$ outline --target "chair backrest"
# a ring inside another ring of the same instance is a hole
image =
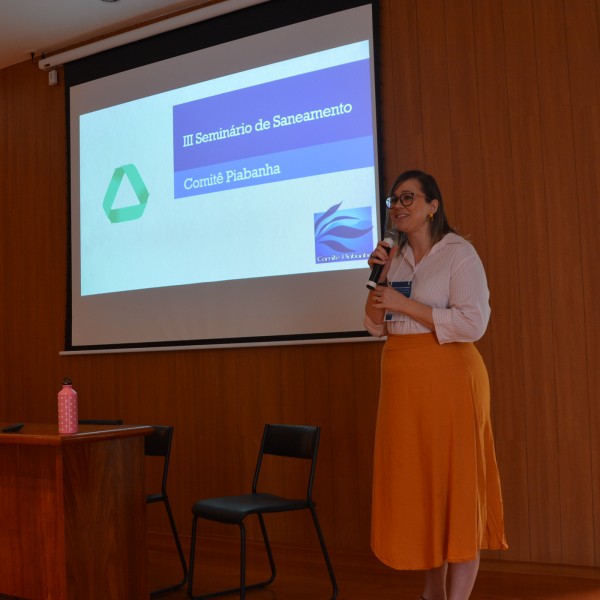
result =
[[[159,456],[168,457],[170,454],[170,450],[173,432],[173,427],[169,426],[153,425],[154,432],[145,437],[145,456]]]
[[[319,439],[319,428],[314,426],[285,425],[267,424],[264,431],[262,446],[262,453],[288,457],[312,459],[316,452]]]
[[[123,425],[123,419],[79,419],[77,423],[84,425],[112,425],[114,426]]]
[[[273,424],[267,424],[265,426],[254,477],[252,491],[256,493],[264,454],[307,460],[311,461],[307,489],[307,500],[312,503],[312,489],[320,436],[320,427],[316,426]]]
[[[152,425],[154,431],[144,438],[146,456],[162,457],[164,458],[161,490],[163,495],[166,495],[166,485],[167,481],[173,431],[173,426]]]

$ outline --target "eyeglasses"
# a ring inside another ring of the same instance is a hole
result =
[[[398,200],[403,207],[408,207],[412,205],[414,201],[415,196],[426,196],[423,194],[411,192],[403,192],[397,197],[393,195],[389,196],[386,200],[386,205],[388,208],[392,208],[397,204]]]

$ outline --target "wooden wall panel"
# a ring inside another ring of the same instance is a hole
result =
[[[356,464],[351,476],[356,478],[358,493],[358,517],[353,524],[359,531],[359,548],[370,548],[370,522],[372,471],[372,460],[374,444],[374,436],[377,412],[377,403],[371,401],[378,386],[380,372],[379,365],[383,344],[379,342],[367,344],[355,345],[353,349],[353,361],[354,385],[356,400],[355,406],[356,432],[356,439],[352,441],[356,446]]]
[[[593,536],[595,552],[595,563],[600,565],[600,521],[597,516],[600,512],[600,405],[599,397],[600,379],[596,365],[600,365],[600,320],[593,317],[600,292],[600,283],[596,261],[598,254],[597,226],[600,221],[600,207],[597,200],[600,195],[600,85],[598,77],[590,76],[590,66],[600,64],[600,6],[592,0],[575,0],[565,12],[567,52],[568,56],[569,86],[571,93],[575,164],[574,182],[577,191],[579,222],[579,237],[575,239],[580,243],[585,326],[585,351],[587,358],[587,372],[584,378],[588,389],[590,452],[590,473],[594,518],[587,524]]]
[[[561,522],[564,533],[562,540],[562,562],[578,565],[594,553],[592,530],[589,525],[593,520],[592,511],[590,437],[589,428],[581,427],[589,417],[583,293],[581,250],[579,239],[579,207],[576,202],[565,211],[564,198],[569,196],[574,185],[575,163],[571,99],[566,42],[563,0],[542,1],[536,0],[533,5],[534,29],[539,80],[540,116],[544,125],[542,132],[542,148],[546,186],[546,209],[549,244],[550,284],[552,289],[568,290],[569,294],[552,294],[552,328],[554,336],[560,480]]]
[[[380,39],[381,55],[387,57],[380,64],[381,125],[383,172],[381,177],[386,194],[399,172],[423,163],[423,114],[421,109],[422,95],[420,76],[420,62],[418,52],[418,43],[417,12],[415,4],[412,0],[397,0],[399,1],[382,3],[380,19]]]
[[[506,81],[507,77],[501,5],[493,0],[473,3],[473,25],[478,97],[477,113],[481,130],[481,166],[483,182],[482,203],[484,207],[486,255],[485,262],[490,290],[492,311],[490,326],[490,376],[492,396],[492,411],[498,460],[501,465],[510,465],[510,470],[502,470],[504,500],[507,508],[506,520],[507,536],[510,541],[509,551],[500,555],[513,560],[528,560],[530,556],[528,540],[529,519],[526,511],[511,511],[510,507],[527,502],[526,426],[523,387],[523,356],[519,333],[521,325],[519,286],[514,285],[518,272],[518,258],[516,226],[514,218],[506,218],[514,212],[515,192],[512,174],[512,159],[510,129],[505,125],[509,120],[509,108]]]
[[[490,370],[494,427],[504,491],[509,552],[492,554],[501,559],[600,566],[600,321],[596,317],[600,283],[597,273],[600,178],[600,0],[381,0],[379,15],[383,188],[403,169],[417,167],[431,171],[441,184],[451,221],[471,237],[485,263],[491,292],[492,314],[489,331],[478,345]],[[192,502],[202,497],[248,490],[264,422],[315,423],[323,428],[315,492],[324,533],[332,550],[370,552],[371,461],[377,402],[381,342],[92,355],[61,356],[65,320],[67,176],[63,85],[48,88],[46,76],[33,64],[24,63],[0,71],[0,282],[4,292],[0,301],[0,421],[55,421],[57,392],[63,375],[74,377],[83,417],[118,417],[132,423],[172,423],[176,427],[169,487],[177,523],[184,537],[190,534]],[[274,542],[314,547],[317,543],[305,516],[289,515],[270,519]],[[300,480],[277,464],[275,479],[287,490],[297,489]],[[160,511],[148,511],[149,526],[168,535],[168,526]],[[237,536],[231,528],[203,525],[202,534]],[[258,527],[250,527],[250,537],[258,537]],[[160,473],[150,465],[150,479]]]
[[[304,348],[305,398],[307,423],[325,425],[330,424],[332,416],[329,398],[331,391],[330,385],[331,359],[338,369],[339,365],[335,360],[335,354],[328,345],[319,345]],[[335,502],[336,492],[334,480],[336,466],[334,457],[335,449],[335,438],[331,427],[325,426],[322,432],[320,446],[319,464],[315,481],[315,494],[318,504],[325,535],[329,538],[335,530],[336,508]]]
[[[423,164],[418,166],[435,175],[444,196],[450,221],[456,222],[456,207],[452,201],[454,193],[454,171],[451,158],[452,152],[451,109],[449,99],[448,60],[443,0],[426,0],[416,2],[417,22],[411,25],[416,28],[418,37],[418,54],[420,77],[421,108],[423,121],[424,155]],[[404,95],[412,94],[412,90],[403,90]],[[396,101],[400,103],[403,97],[399,96]]]
[[[546,562],[561,562],[560,504],[558,495],[559,483],[553,336],[549,326],[552,322],[546,222],[545,187],[541,143],[541,130],[534,42],[532,34],[533,20],[531,3],[517,0],[502,3],[507,73],[507,89],[509,112],[508,125],[511,137],[512,175],[514,190],[508,210],[511,219],[515,221],[518,262],[514,281],[518,287],[520,303],[521,330],[512,330],[513,335],[520,338],[523,354],[523,391],[525,399],[527,480],[529,485],[522,499],[528,499],[529,541],[531,559]]]
[[[340,540],[345,547],[358,547],[361,533],[357,527],[344,527],[344,524],[353,522],[358,514],[359,500],[358,478],[355,476],[358,457],[356,442],[357,436],[356,405],[361,399],[355,394],[354,373],[354,348],[347,343],[328,347],[329,356],[327,364],[331,364],[334,359],[341,368],[330,371],[329,392],[329,405],[330,409],[329,420],[331,425],[333,456],[333,490],[345,489],[345,493],[337,497],[334,505],[335,509],[333,514],[335,529],[344,530],[344,537]]]
[[[470,0],[458,0],[444,5],[448,82],[449,123],[451,128],[451,142],[453,189],[441,180],[442,189],[447,190],[446,197],[455,208],[453,222],[459,231],[470,238],[484,262],[486,261],[486,210],[482,176],[480,120],[478,105],[478,97],[476,61],[474,42],[474,26]]]

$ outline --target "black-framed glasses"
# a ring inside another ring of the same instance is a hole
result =
[[[392,208],[399,202],[404,207],[408,207],[412,205],[414,201],[415,196],[420,195],[425,195],[421,194],[412,192],[402,192],[399,196],[391,195],[386,200],[386,205],[388,208]]]

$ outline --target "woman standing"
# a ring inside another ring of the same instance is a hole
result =
[[[381,383],[375,442],[372,519],[372,548],[378,559],[397,570],[425,570],[424,600],[468,600],[479,569],[479,549],[506,549],[501,491],[490,421],[490,396],[487,370],[473,342],[482,337],[489,321],[489,295],[484,268],[473,246],[452,229],[447,220],[440,191],[433,177],[421,171],[408,171],[397,177],[387,202],[391,222],[400,234],[399,247],[390,252],[385,242],[379,242],[369,260],[369,266],[384,265],[378,287],[369,293],[365,310],[365,327],[374,336],[388,335],[382,354]]]

